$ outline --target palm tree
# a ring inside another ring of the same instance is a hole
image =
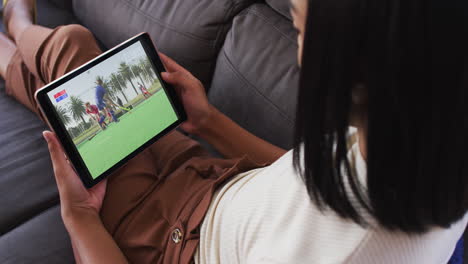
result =
[[[112,82],[110,80],[106,80],[104,84],[103,85],[107,92],[113,101],[114,100],[116,99],[116,94],[115,94],[117,91],[113,89],[111,89],[112,85]]]
[[[86,109],[82,100],[79,98],[75,96],[71,96],[70,99],[70,103],[69,110],[72,114],[72,117],[79,122],[80,118],[84,125],[86,123],[83,117],[83,116],[86,112]]]
[[[143,57],[140,61],[141,66],[142,66],[147,73],[149,77],[154,78],[155,78],[155,74],[153,70],[153,66],[151,62],[147,57]]]
[[[119,71],[122,76],[123,77],[129,81],[130,81],[131,84],[134,90],[137,95],[139,94],[136,89],[135,86],[132,81],[132,77],[134,78],[134,76],[132,76],[132,73],[130,67],[125,62],[121,62],[123,63],[120,63]]]
[[[112,73],[110,77],[110,81],[112,84],[113,90],[118,91],[121,93],[127,103],[128,103],[128,99],[125,94],[124,92],[124,88],[122,85],[120,80],[119,79],[119,75]]]
[[[150,75],[150,74],[145,67],[145,63],[141,58],[138,63],[138,68],[139,66],[141,70],[140,71],[144,79],[148,82],[150,82],[150,86],[152,85],[153,79]]]
[[[67,111],[64,107],[60,106],[59,105],[56,109],[57,113],[59,117],[62,121],[65,126],[66,126],[71,123],[71,119],[67,112]]]
[[[137,65],[133,65],[132,64],[131,69],[134,75],[136,75],[140,80],[142,85],[147,86],[148,86],[144,81],[142,77],[142,73],[143,69],[142,69]]]
[[[146,79],[148,79],[148,77],[151,77],[151,74],[148,69],[148,63],[147,65],[148,59],[147,61],[146,57],[141,57],[138,61],[137,65],[142,69],[142,72]]]

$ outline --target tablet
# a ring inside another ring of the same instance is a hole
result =
[[[151,39],[147,33],[142,33],[117,46],[84,65],[49,84],[36,92],[35,97],[46,120],[59,139],[71,164],[88,189],[108,176],[157,140],[174,129],[186,119],[186,114],[173,88],[162,80],[160,73],[165,70]]]

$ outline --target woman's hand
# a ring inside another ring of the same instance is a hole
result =
[[[201,82],[197,79],[188,71],[167,56],[159,52],[159,54],[168,72],[162,72],[162,78],[168,83],[174,86],[178,94],[181,99],[188,116],[188,120],[181,125],[181,128],[188,133],[196,135],[201,131],[208,122],[214,111],[214,108],[208,101],[205,90]]]
[[[82,182],[69,163],[55,134],[46,130],[43,135],[47,142],[53,165],[55,177],[59,192],[61,204],[62,217],[66,226],[68,222],[79,218],[84,214],[94,214],[98,215],[101,208],[106,189],[106,180],[104,180],[92,188],[90,189],[86,189]]]
[[[272,163],[287,152],[255,136],[234,122],[229,118],[220,112],[208,102],[205,90],[201,82],[194,77],[191,73],[160,52],[160,56],[168,72],[162,74],[163,79],[168,83],[173,85],[182,101],[188,116],[188,120],[180,127],[187,132],[199,136],[213,146],[223,155],[228,158],[238,158],[247,155],[259,163]]]

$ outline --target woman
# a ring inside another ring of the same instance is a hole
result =
[[[222,160],[212,158],[196,143],[177,133],[171,134],[131,161],[111,178],[105,182],[90,190],[85,189],[66,161],[55,135],[45,131],[44,136],[48,142],[60,194],[63,220],[71,238],[77,263],[165,263],[169,262],[194,263],[446,263],[468,222],[468,178],[465,171],[468,125],[466,100],[467,72],[467,41],[457,37],[468,30],[465,15],[468,9],[460,0],[416,1],[387,1],[355,0],[345,1],[313,0],[292,0],[292,13],[298,33],[299,61],[302,68],[294,150],[286,152],[251,135],[213,108],[207,100],[200,82],[173,61],[162,55],[167,71],[162,78],[175,86],[188,112],[189,120],[181,126],[186,132],[198,135],[208,141],[227,157],[233,158],[247,155],[259,163],[274,163],[263,168],[247,158]],[[9,65],[0,65],[0,73],[6,77],[8,92],[36,111],[35,104],[27,98],[35,86],[12,78],[16,75],[23,81],[28,75],[34,82],[51,81],[55,72],[62,73],[80,65],[53,60],[59,56],[50,48],[70,40],[90,46],[85,52],[71,44],[63,46],[62,52],[78,61],[91,58],[99,52],[88,32],[81,28],[61,28],[50,31],[31,25],[30,0],[11,0],[8,29],[17,47],[4,36],[0,42],[0,53],[10,55]],[[33,53],[21,45],[34,35],[39,41]],[[23,72],[20,63],[27,65],[30,72]]]

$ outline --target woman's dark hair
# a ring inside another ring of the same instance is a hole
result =
[[[368,223],[362,215],[369,213],[386,229],[403,231],[409,233],[422,233],[432,226],[447,227],[464,216],[468,207],[468,1],[462,0],[309,0],[297,112],[294,157],[295,166],[304,178],[310,196],[322,210],[328,206],[341,216],[364,226]],[[348,131],[352,101],[352,92],[357,83],[364,84],[367,101],[365,112],[367,155],[367,181],[362,185],[350,167],[347,157]]]

